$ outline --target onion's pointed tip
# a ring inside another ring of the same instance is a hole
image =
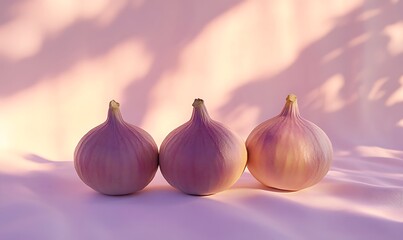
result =
[[[288,95],[286,99],[287,102],[296,102],[297,100],[297,96],[294,94],[292,93]]]
[[[120,104],[114,100],[111,100],[109,104],[109,107],[113,109],[119,109]]]
[[[204,100],[199,98],[196,98],[193,103],[192,105],[193,107],[197,107],[204,104]]]

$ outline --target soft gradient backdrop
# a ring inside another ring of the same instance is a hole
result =
[[[269,239],[400,239],[403,231],[403,0],[345,0],[331,1],[309,0],[168,0],[0,0],[0,239],[113,239],[130,235],[145,239]],[[213,196],[200,198],[183,195],[172,189],[160,175],[141,193],[115,199],[97,194],[80,182],[72,165],[74,147],[85,133],[105,120],[109,100],[120,101],[124,120],[147,130],[159,145],[169,132],[190,118],[193,98],[203,98],[212,117],[228,126],[245,139],[257,124],[279,113],[289,92],[298,96],[301,115],[318,125],[328,134],[334,145],[335,161],[327,177],[316,186],[299,192],[289,193],[277,192],[262,186],[246,171],[239,182],[230,190]]]

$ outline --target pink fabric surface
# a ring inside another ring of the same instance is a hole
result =
[[[141,0],[119,0],[85,1],[57,0],[7,1],[0,1],[0,239],[101,239],[389,239],[402,239],[403,230],[403,0],[300,1],[185,0],[171,1]],[[301,115],[321,127],[328,135],[334,146],[334,160],[328,175],[315,186],[296,192],[284,192],[264,187],[246,170],[238,182],[228,190],[211,196],[196,197],[183,194],[169,186],[160,173],[143,191],[128,196],[112,197],[99,194],[82,183],[73,168],[73,149],[85,133],[105,120],[108,103],[112,98],[120,102],[124,120],[148,130],[159,146],[169,132],[190,118],[193,98],[203,98],[211,117],[229,127],[245,139],[257,124],[280,113],[288,93],[296,93]]]

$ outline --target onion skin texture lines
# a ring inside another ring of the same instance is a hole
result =
[[[244,142],[236,135],[221,124],[211,119],[209,115],[202,99],[195,99],[193,106],[193,112],[190,120],[171,132],[164,140],[160,148],[160,168],[163,175],[170,185],[185,193],[193,195],[210,195],[224,190],[230,187],[239,179],[245,168],[247,161],[247,154]]]
[[[301,117],[298,107],[297,98],[293,93],[286,97],[286,102],[280,114],[262,123],[253,129],[245,142],[236,134],[209,116],[205,103],[202,99],[195,99],[192,105],[193,111],[190,120],[172,131],[163,141],[159,150],[154,140],[146,131],[124,121],[119,108],[120,104],[113,100],[110,102],[106,121],[85,134],[79,142],[74,153],[74,164],[77,174],[84,183],[96,191],[108,195],[124,195],[138,192],[147,186],[153,179],[159,166],[163,176],[170,185],[186,194],[201,196],[214,194],[230,188],[240,177],[247,166],[252,175],[260,182],[268,187],[291,191],[297,191],[311,186],[322,180],[329,170],[333,157],[332,143],[322,129]]]
[[[149,184],[154,177],[158,167],[158,149],[156,144],[150,135],[143,130],[124,121],[119,109],[119,103],[112,100],[109,105],[108,116],[105,122],[91,130],[81,139],[76,148],[74,156],[74,163],[76,171],[83,182],[93,189],[101,193],[108,195],[124,195],[133,193],[139,191]]]
[[[333,160],[333,151],[331,142],[323,130],[314,124],[302,118],[299,112],[296,95],[290,94],[287,98],[284,108],[279,115],[264,122],[259,125],[252,131],[247,139],[246,144],[248,151],[248,168],[253,176],[263,184],[270,187],[284,190],[295,191],[309,187],[319,182],[327,173]]]

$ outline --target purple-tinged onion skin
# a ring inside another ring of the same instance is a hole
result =
[[[279,115],[260,124],[252,131],[247,139],[246,144],[248,152],[248,169],[255,178],[263,184],[270,187],[284,190],[295,191],[309,187],[321,181],[328,171],[331,165],[333,157],[333,151],[331,142],[322,129],[301,117],[299,113],[296,96],[291,93],[287,98],[286,103],[282,111]]]
[[[118,103],[112,100],[109,105],[108,118],[105,122],[89,131],[80,141],[75,149],[74,158],[74,163],[77,174],[83,182],[93,189],[101,193],[108,195],[124,195],[133,193],[139,191],[149,184],[154,177],[158,167],[158,148],[152,137],[145,131],[140,128],[127,123],[123,119],[120,112]]]
[[[237,136],[221,124],[211,119],[208,114],[202,99],[196,99],[193,105],[193,113],[191,119],[187,122],[171,132],[164,140],[161,145],[159,159],[161,173],[170,185],[183,192],[192,195],[210,195],[224,190],[232,186],[239,178],[245,169],[247,160],[247,154],[244,142]]]

